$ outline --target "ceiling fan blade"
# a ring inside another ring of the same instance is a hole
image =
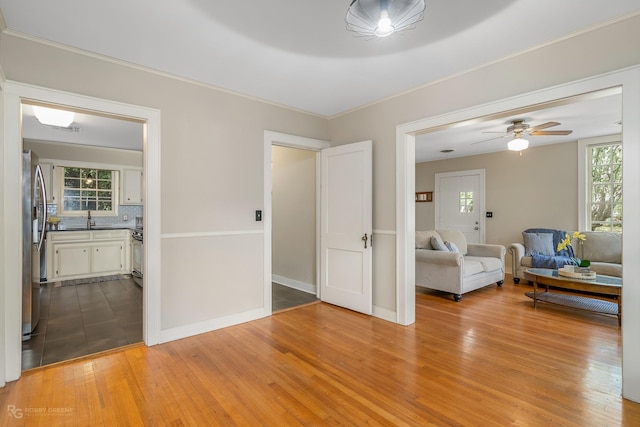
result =
[[[537,136],[552,135],[568,135],[572,133],[572,131],[570,130],[560,130],[556,131],[537,131],[531,132],[531,135]]]
[[[561,124],[558,122],[548,122],[529,128],[530,133],[531,132],[536,132],[536,131],[550,127],[557,126]]]
[[[480,133],[499,133],[504,134],[504,132],[502,131],[483,131]]]
[[[500,139],[505,137],[508,135],[503,135],[501,136],[492,138],[484,140],[471,143],[470,145],[474,145],[486,142],[493,140]]]

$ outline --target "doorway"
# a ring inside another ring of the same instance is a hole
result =
[[[414,242],[415,207],[407,200],[413,200],[415,189],[415,135],[419,132],[496,113],[524,108],[618,86],[622,87],[623,119],[623,141],[635,141],[640,133],[640,126],[634,118],[639,114],[640,106],[638,102],[640,67],[626,69],[490,103],[397,126],[396,131],[396,203],[397,209],[396,222],[398,239],[397,250],[397,279],[398,289],[397,308],[399,323],[407,325],[415,323],[415,259]],[[623,287],[623,303],[627,308],[622,321],[623,349],[623,396],[637,401],[640,395],[640,384],[637,380],[640,369],[636,364],[624,362],[640,358],[640,341],[637,333],[640,314],[635,308],[640,306],[640,292],[632,287]],[[640,252],[640,247],[636,239],[623,237],[623,277],[634,277],[640,274],[640,266],[634,262]],[[631,143],[624,146],[623,173],[625,182],[636,182],[640,173],[635,165],[640,160],[640,145]],[[623,210],[630,215],[640,208],[640,199],[629,185],[623,189],[625,203]],[[638,226],[631,224],[631,229],[625,228],[624,233],[631,237],[638,233]]]
[[[158,110],[58,91],[12,82],[5,82],[3,87],[4,107],[4,126],[3,130],[5,177],[4,184],[4,196],[5,218],[3,224],[3,234],[6,247],[21,248],[21,166],[18,162],[22,155],[21,106],[23,100],[37,100],[43,103],[90,111],[100,114],[134,119],[145,122],[144,159],[145,175],[143,181],[144,202],[148,212],[160,212],[160,114]],[[152,214],[145,217],[145,244],[147,248],[144,256],[145,272],[145,291],[143,297],[143,336],[146,346],[160,343],[160,285],[161,281],[159,263],[148,261],[160,259],[160,227],[159,216]],[[19,260],[7,252],[5,258],[4,287],[7,304],[3,314],[6,341],[4,362],[6,367],[4,381],[17,380],[21,375],[21,317],[20,312],[21,290],[20,282],[21,271]]]
[[[440,173],[435,173],[435,229],[450,230],[458,230],[462,232],[469,243],[485,243],[484,220],[481,214],[484,210],[485,199],[484,195],[485,179],[485,173],[483,169],[475,170]]]
[[[25,370],[142,342],[142,290],[131,278],[132,245],[131,240],[132,229],[142,225],[143,211],[142,187],[144,122],[96,115],[84,110],[70,111],[62,107],[40,103],[24,102],[22,106],[22,149],[33,153],[43,171],[47,203],[47,224],[39,224],[46,236],[41,249],[41,264],[38,311],[33,313],[32,332],[22,338],[22,369]],[[42,114],[68,116],[67,126],[48,121]]]
[[[316,153],[310,150],[274,145],[272,149],[272,266],[273,285],[272,290],[272,308],[274,312],[317,301],[317,249],[316,234],[317,208],[316,179],[317,175],[316,164]]]

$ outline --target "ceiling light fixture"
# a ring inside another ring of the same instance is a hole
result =
[[[33,106],[33,111],[36,118],[40,123],[45,125],[56,126],[65,128],[70,126],[73,122],[75,118],[75,114],[70,111],[60,110],[44,107],[37,106]]]
[[[508,142],[508,149],[512,151],[521,151],[528,148],[529,144],[529,141],[520,137],[519,133],[514,139]]]
[[[414,28],[415,24],[424,18],[425,0],[353,0],[349,7],[345,18],[347,30],[357,33],[362,36],[369,36],[386,37],[401,31]]]

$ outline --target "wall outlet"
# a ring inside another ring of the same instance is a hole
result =
[[[123,216],[123,221],[128,221],[128,216],[129,215],[125,214]]]

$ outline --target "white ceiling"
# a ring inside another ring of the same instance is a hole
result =
[[[585,1],[581,0],[427,0],[425,18],[413,30],[383,39],[358,38],[345,29],[344,17],[351,0],[246,0],[242,1],[188,0],[169,2],[153,0],[113,0],[100,2],[81,0],[0,0],[0,8],[9,31],[52,41],[205,83],[294,108],[330,117],[455,74],[461,73],[552,41],[640,11],[640,0]],[[540,121],[532,116],[533,126]]]
[[[621,90],[617,88],[596,93],[588,94],[568,100],[563,100],[543,108],[538,107],[524,108],[516,112],[507,112],[491,117],[483,117],[468,123],[452,124],[434,132],[427,133],[416,136],[416,162],[421,162],[503,151],[507,150],[507,143],[514,138],[506,133],[507,127],[511,125],[513,120],[523,120],[531,127],[549,122],[559,122],[560,125],[544,129],[545,131],[564,130],[572,130],[571,134],[564,136],[545,136],[523,135],[530,143],[529,148],[545,145],[573,141],[588,138],[616,134],[621,132],[622,105]],[[442,153],[441,150],[455,150],[450,153]]]

